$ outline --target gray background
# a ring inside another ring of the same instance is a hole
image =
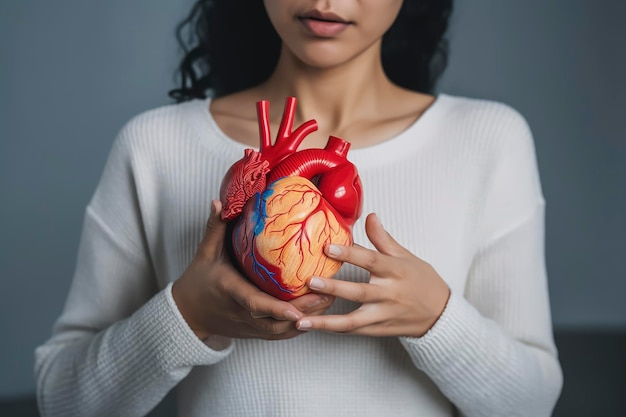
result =
[[[191,0],[110,0],[106,2],[22,0],[0,2],[0,306],[0,399],[33,393],[32,359],[34,347],[48,338],[52,324],[61,311],[73,271],[84,210],[97,182],[112,141],[122,124],[138,112],[170,102],[165,93],[173,86],[173,74],[179,55],[173,36],[174,25],[186,14]],[[618,0],[510,0],[458,0],[450,34],[452,53],[449,67],[440,85],[441,92],[506,101],[526,116],[534,132],[542,180],[547,201],[547,249],[553,317],[556,328],[606,328],[626,330],[626,137],[624,130],[626,91],[626,25],[626,2]]]

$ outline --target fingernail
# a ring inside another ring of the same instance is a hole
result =
[[[288,320],[293,321],[297,321],[299,318],[299,316],[294,312],[290,310],[288,310],[284,312],[284,317]]]
[[[337,256],[341,255],[342,251],[341,250],[337,245],[331,244],[328,248],[328,254],[333,256]]]
[[[310,280],[309,287],[313,289],[323,289],[325,286],[325,284],[323,280],[315,277]]]
[[[376,220],[381,227],[383,227],[382,225],[382,221],[381,223],[380,219],[376,213],[374,213],[374,216]]]
[[[211,202],[211,206],[210,211],[211,209],[211,215],[215,215],[216,211],[216,205],[214,200],[212,201]]]
[[[312,327],[312,322],[308,320],[301,320],[297,325],[297,329],[305,331],[311,329]]]

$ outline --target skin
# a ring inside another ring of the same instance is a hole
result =
[[[384,229],[376,215],[372,213],[366,219],[366,233],[376,250],[370,250],[357,245],[350,247],[331,244],[325,251],[329,257],[353,264],[369,271],[370,278],[368,283],[358,283],[315,277],[309,281],[309,287],[317,293],[330,295],[361,303],[360,307],[354,311],[344,315],[306,316],[297,322],[297,329],[302,330],[321,330],[329,332],[374,336],[398,336],[421,337],[432,327],[442,313],[449,296],[449,290],[447,286],[431,265],[417,257],[397,242]]]
[[[305,315],[323,314],[332,304],[334,297],[315,294],[308,294],[290,302],[281,301],[263,292],[238,273],[228,260],[223,247],[224,238],[226,233],[226,223],[221,220],[220,215],[222,206],[219,200],[213,200],[211,208],[211,214],[207,222],[205,234],[190,265],[183,274],[173,285],[172,292],[175,301],[181,313],[191,328],[199,338],[216,348],[223,348],[229,345],[229,338],[260,338],[270,340],[288,339],[301,333],[293,323]]]
[[[295,126],[314,118],[321,128],[302,142],[301,148],[324,147],[330,134],[349,139],[353,149],[367,147],[389,140],[412,125],[434,101],[434,97],[404,89],[392,83],[384,73],[380,56],[383,33],[393,24],[403,0],[265,0],[265,6],[271,21],[284,42],[276,69],[269,79],[257,87],[213,100],[209,110],[224,133],[235,140],[251,147],[259,146],[255,102],[265,98],[276,105],[270,115],[272,132],[277,132],[285,97],[292,95],[298,98]],[[215,200],[205,236],[191,265],[173,287],[173,296],[183,316],[201,339],[208,340],[235,338],[287,339],[311,330],[378,336],[423,336],[443,312],[449,296],[449,288],[433,268],[400,245],[388,234],[373,213],[366,218],[366,233],[376,250],[369,250],[357,245],[350,247],[330,245],[326,253],[330,257],[359,266],[370,273],[369,283],[356,283],[312,277],[308,285],[314,292],[289,302],[280,301],[262,292],[240,275],[224,258],[221,245],[226,227],[219,219],[220,204]],[[308,32],[298,17],[312,10],[334,13],[351,24],[342,32],[334,37],[317,37]],[[337,296],[361,303],[360,308],[346,315],[323,315]]]

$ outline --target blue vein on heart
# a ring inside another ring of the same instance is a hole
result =
[[[265,220],[267,217],[267,199],[272,195],[274,191],[271,187],[276,181],[270,185],[270,187],[261,193],[256,193],[254,196],[254,209],[251,218],[251,225],[253,229],[252,248],[254,248],[256,239],[263,231],[265,227]],[[254,250],[251,250],[249,255],[252,259],[252,268],[255,274],[265,282],[269,279],[273,282],[276,287],[281,291],[287,293],[291,293],[291,291],[282,287],[281,283],[275,278],[276,273],[271,271],[255,258]],[[236,242],[239,233],[240,223],[235,230],[236,236]]]

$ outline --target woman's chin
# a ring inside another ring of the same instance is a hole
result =
[[[311,47],[304,51],[299,51],[295,54],[295,58],[299,65],[313,69],[322,70],[328,70],[337,68],[353,60],[358,53],[354,53],[353,51],[346,51],[336,47],[328,46],[321,47]]]

